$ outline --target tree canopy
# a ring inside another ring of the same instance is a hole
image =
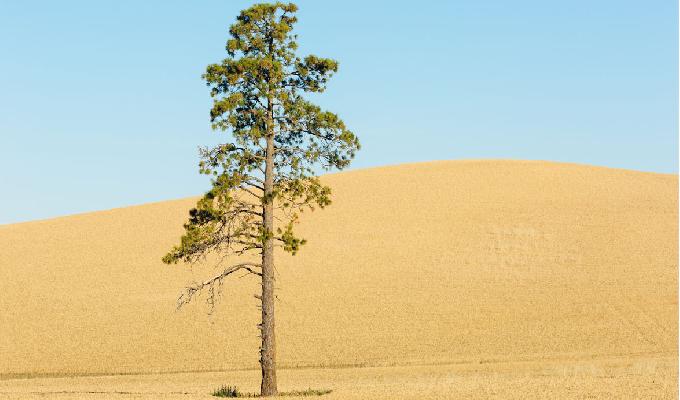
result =
[[[338,69],[337,61],[312,55],[301,58],[295,54],[297,36],[290,33],[298,19],[293,15],[298,8],[293,4],[256,4],[242,12],[229,30],[231,36],[226,45],[228,56],[221,63],[209,65],[204,76],[214,102],[209,114],[213,129],[231,133],[234,141],[201,150],[200,172],[213,176],[212,187],[191,211],[182,242],[163,258],[166,263],[197,261],[210,252],[216,252],[223,256],[231,254],[242,255],[252,250],[259,251],[266,239],[272,238],[288,252],[295,254],[306,241],[294,233],[293,227],[301,210],[330,205],[330,188],[321,184],[315,173],[318,166],[325,170],[346,168],[359,148],[358,139],[335,113],[323,110],[302,97],[305,92],[323,92],[329,79]],[[276,217],[281,225],[271,232],[265,230],[262,223],[262,205],[271,199],[275,203]],[[267,150],[266,139],[269,134],[273,139],[273,191],[264,194]]]

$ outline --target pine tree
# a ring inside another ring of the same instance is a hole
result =
[[[240,262],[223,269],[220,274],[202,283],[187,287],[178,300],[178,306],[188,303],[200,290],[208,290],[210,303],[226,277],[237,271],[247,272],[261,278],[261,295],[255,295],[261,302],[262,319],[259,327],[261,335],[260,362],[262,373],[261,395],[268,396],[277,394],[276,365],[274,270],[274,250],[276,246],[294,255],[306,241],[295,234],[294,227],[301,212],[329,206],[331,189],[322,184],[316,175],[317,170],[343,169],[349,165],[359,147],[358,139],[334,113],[322,110],[302,97],[305,92],[324,92],[328,79],[339,69],[336,61],[311,55],[301,58],[296,55],[297,36],[292,34],[297,8],[293,3],[255,4],[242,11],[229,31],[231,37],[226,44],[227,57],[220,63],[209,65],[203,77],[210,89],[213,103],[210,115],[213,129],[231,134],[232,142],[201,150],[200,172],[212,176],[212,187],[190,212],[180,244],[174,247],[162,260],[166,263],[195,263],[206,259],[207,254],[217,254],[220,262],[230,258],[256,254],[260,262]]]

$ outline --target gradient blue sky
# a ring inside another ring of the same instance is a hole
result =
[[[341,68],[324,95],[313,97],[319,104],[339,114],[360,137],[363,145],[353,168],[439,159],[546,159],[659,172],[677,172],[678,90],[677,2],[672,0],[524,1],[491,0],[443,1],[316,1],[298,1],[300,51],[339,59]],[[215,143],[220,136],[210,131],[208,117],[210,95],[199,77],[207,64],[223,59],[227,30],[240,9],[253,3],[248,1],[37,1],[0,1],[0,223],[8,223],[201,194],[209,183],[197,173],[197,146]]]

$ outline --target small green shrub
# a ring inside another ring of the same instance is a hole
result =
[[[234,387],[230,386],[222,385],[222,386],[215,390],[212,394],[213,396],[218,397],[232,398],[241,397],[241,394],[235,386]]]

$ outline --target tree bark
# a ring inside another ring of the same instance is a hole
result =
[[[264,197],[265,201],[263,213],[263,225],[266,236],[262,251],[262,284],[261,307],[262,311],[261,332],[261,356],[260,361],[262,374],[261,391],[261,396],[272,396],[278,394],[276,372],[275,314],[274,289],[275,280],[274,271],[274,248],[272,235],[274,231],[273,206],[273,179],[274,137],[272,116],[273,112],[270,100],[268,107],[268,118],[266,142],[266,153],[264,185]]]

